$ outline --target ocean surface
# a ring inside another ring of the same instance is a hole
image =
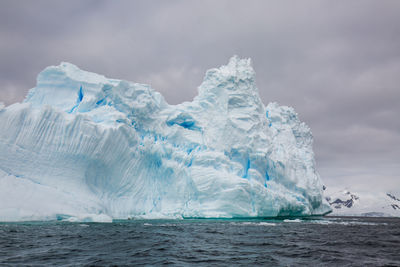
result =
[[[0,223],[0,266],[75,266],[86,265],[105,266],[114,265],[118,266],[135,265],[170,265],[185,266],[189,265],[206,266],[253,266],[257,265],[278,266],[400,266],[400,218],[384,218],[326,217],[321,219],[273,220],[142,220],[118,221],[111,223],[79,223],[57,222]]]

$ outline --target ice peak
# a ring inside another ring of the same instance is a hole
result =
[[[229,61],[227,65],[221,67],[221,70],[229,73],[233,76],[237,76],[240,78],[247,78],[254,79],[254,77],[255,73],[253,68],[252,67],[252,63],[250,58],[245,58],[241,59],[239,56],[235,55],[229,59]]]
[[[199,97],[204,98],[218,98],[220,99],[227,95],[240,95],[244,96],[246,95],[253,96],[258,98],[258,90],[255,83],[255,73],[251,65],[251,59],[241,59],[237,56],[233,56],[229,61],[227,65],[224,65],[219,68],[214,68],[207,71],[203,82],[199,88]]]
[[[255,78],[255,73],[252,67],[251,63],[251,59],[240,59],[237,55],[231,57],[227,65],[224,65],[219,68],[214,68],[207,71],[205,78],[205,80],[210,79],[217,79],[220,83],[227,82],[233,82],[237,83],[241,81],[249,81],[253,82]]]

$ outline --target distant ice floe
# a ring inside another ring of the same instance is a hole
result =
[[[298,219],[284,219],[283,222],[290,223],[298,223],[303,221],[299,219]]]

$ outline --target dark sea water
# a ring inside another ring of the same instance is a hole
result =
[[[0,223],[0,265],[19,266],[76,266],[84,265],[107,266],[111,265],[124,266],[128,265],[227,266],[239,265],[244,266],[266,265],[273,266],[400,266],[400,218],[330,218],[294,220],[146,220],[119,221],[112,223],[70,223],[64,222]]]

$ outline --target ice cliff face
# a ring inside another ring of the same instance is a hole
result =
[[[49,67],[39,74],[36,87],[31,89],[24,102],[0,108],[0,220],[45,220],[60,219],[106,221],[117,218],[141,217],[146,218],[225,217],[252,217],[318,215],[328,213],[330,209],[322,194],[322,184],[316,171],[312,148],[312,136],[309,128],[300,121],[292,108],[272,103],[265,107],[261,101],[255,83],[255,76],[250,60],[233,57],[225,67],[208,70],[195,100],[177,105],[169,105],[160,94],[147,85],[112,79],[84,71],[69,63]]]

